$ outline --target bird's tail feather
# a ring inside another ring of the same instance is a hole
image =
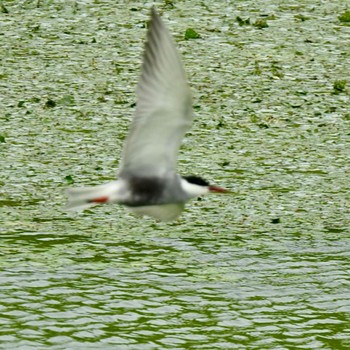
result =
[[[78,211],[86,209],[94,205],[110,202],[114,200],[116,195],[117,189],[117,181],[109,182],[109,183],[92,187],[71,188],[67,190],[68,202],[65,208],[68,210]]]

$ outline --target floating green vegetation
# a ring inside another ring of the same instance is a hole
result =
[[[164,3],[165,6],[170,8],[174,8],[174,2],[171,0],[165,0]]]
[[[350,10],[345,11],[343,14],[342,14],[338,16],[338,18],[341,23],[345,23],[346,25],[350,25]]]
[[[261,75],[262,73],[262,69],[261,69],[258,61],[255,61],[254,66],[254,74],[257,75]]]
[[[249,17],[245,19],[241,18],[240,16],[236,16],[236,20],[240,26],[249,25],[250,25],[250,19]]]
[[[56,102],[60,105],[66,106],[70,106],[75,105],[75,101],[73,96],[71,95],[64,95],[64,96]]]
[[[70,185],[74,184],[74,182],[75,182],[73,177],[70,175],[66,175],[68,176],[65,176],[66,183]]]
[[[269,26],[266,19],[262,18],[258,19],[253,23],[253,26],[259,29],[268,28]]]
[[[39,103],[40,102],[40,98],[36,97],[31,97],[33,98],[29,99],[29,101],[35,103]]]
[[[333,93],[338,94],[344,92],[346,87],[346,82],[347,84],[346,80],[336,80],[333,84],[333,91],[334,89]]]
[[[259,122],[259,119],[257,115],[252,113],[252,114],[249,115],[249,118],[252,124],[253,123],[255,124]]]
[[[188,28],[185,33],[185,40],[196,39],[200,38],[199,32],[198,34],[194,29],[190,28]]]
[[[50,99],[48,99],[45,103],[45,108],[52,108],[56,106],[56,102],[54,100]]]
[[[269,27],[267,20],[272,20],[276,19],[275,15],[268,15],[270,16],[266,16],[266,18],[259,18],[253,23],[251,23],[250,18],[245,18],[245,19],[239,16],[236,16],[236,20],[239,25],[240,26],[244,26],[251,25],[259,29],[261,29]]]
[[[294,17],[295,19],[300,21],[303,22],[310,19],[310,17],[308,17],[302,14],[298,14],[294,15]]]
[[[5,143],[6,141],[5,140],[5,136],[4,135],[0,135],[0,143]]]
[[[7,8],[6,8],[4,4],[1,3],[0,6],[0,12],[6,14],[10,13],[9,12]]]
[[[272,63],[271,70],[271,74],[272,72],[273,77],[279,78],[280,79],[284,77],[284,74],[281,67],[276,63]]]
[[[230,161],[226,160],[225,160],[222,162],[218,164],[222,166],[222,167],[226,167],[226,166],[230,165]]]
[[[75,100],[73,96],[71,95],[64,95],[63,97],[56,101],[50,98],[45,102],[45,108],[53,108],[57,106],[57,105],[66,106],[71,106],[75,105]]]

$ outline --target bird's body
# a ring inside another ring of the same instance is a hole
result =
[[[218,186],[211,186],[204,180],[196,176],[183,177],[176,173],[176,161],[181,142],[186,132],[192,126],[192,106],[190,89],[177,51],[169,33],[158,14],[153,7],[144,54],[141,75],[137,89],[137,102],[135,115],[124,147],[121,165],[117,180],[109,183],[93,187],[68,189],[69,200],[68,209],[84,209],[92,205],[115,202],[125,205],[136,214],[150,216],[163,221],[173,220],[180,215],[186,202],[190,199],[209,192],[227,192]]]

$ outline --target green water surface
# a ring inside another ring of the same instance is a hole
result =
[[[183,145],[179,158],[179,171],[183,174],[199,174],[212,182],[232,190],[232,195],[209,196],[190,202],[179,221],[167,224],[134,217],[118,205],[98,207],[80,214],[65,213],[65,191],[68,187],[99,184],[113,179],[117,170],[122,146],[134,110],[136,86],[151,2],[99,0],[63,1],[19,1],[5,0],[0,8],[0,349],[278,349],[350,349],[350,203],[349,199],[350,129],[350,27],[345,15],[350,3],[344,0],[322,1],[165,1],[156,3],[181,52],[194,97],[195,122]],[[200,37],[185,40],[185,33],[191,27]]]

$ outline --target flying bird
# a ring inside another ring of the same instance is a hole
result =
[[[215,185],[210,185],[206,180],[196,176],[181,176],[176,171],[176,165],[178,153],[182,139],[191,126],[193,119],[191,93],[180,58],[170,34],[156,10],[152,7],[143,57],[141,73],[136,92],[137,98],[136,109],[128,136],[123,149],[121,164],[117,180],[93,187],[74,188],[67,190],[68,198],[67,209],[78,210],[85,209],[93,205],[115,202],[124,205],[137,215],[146,215],[162,221],[170,221],[176,219],[182,212],[187,201],[198,196],[211,192],[222,193],[230,191]]]

